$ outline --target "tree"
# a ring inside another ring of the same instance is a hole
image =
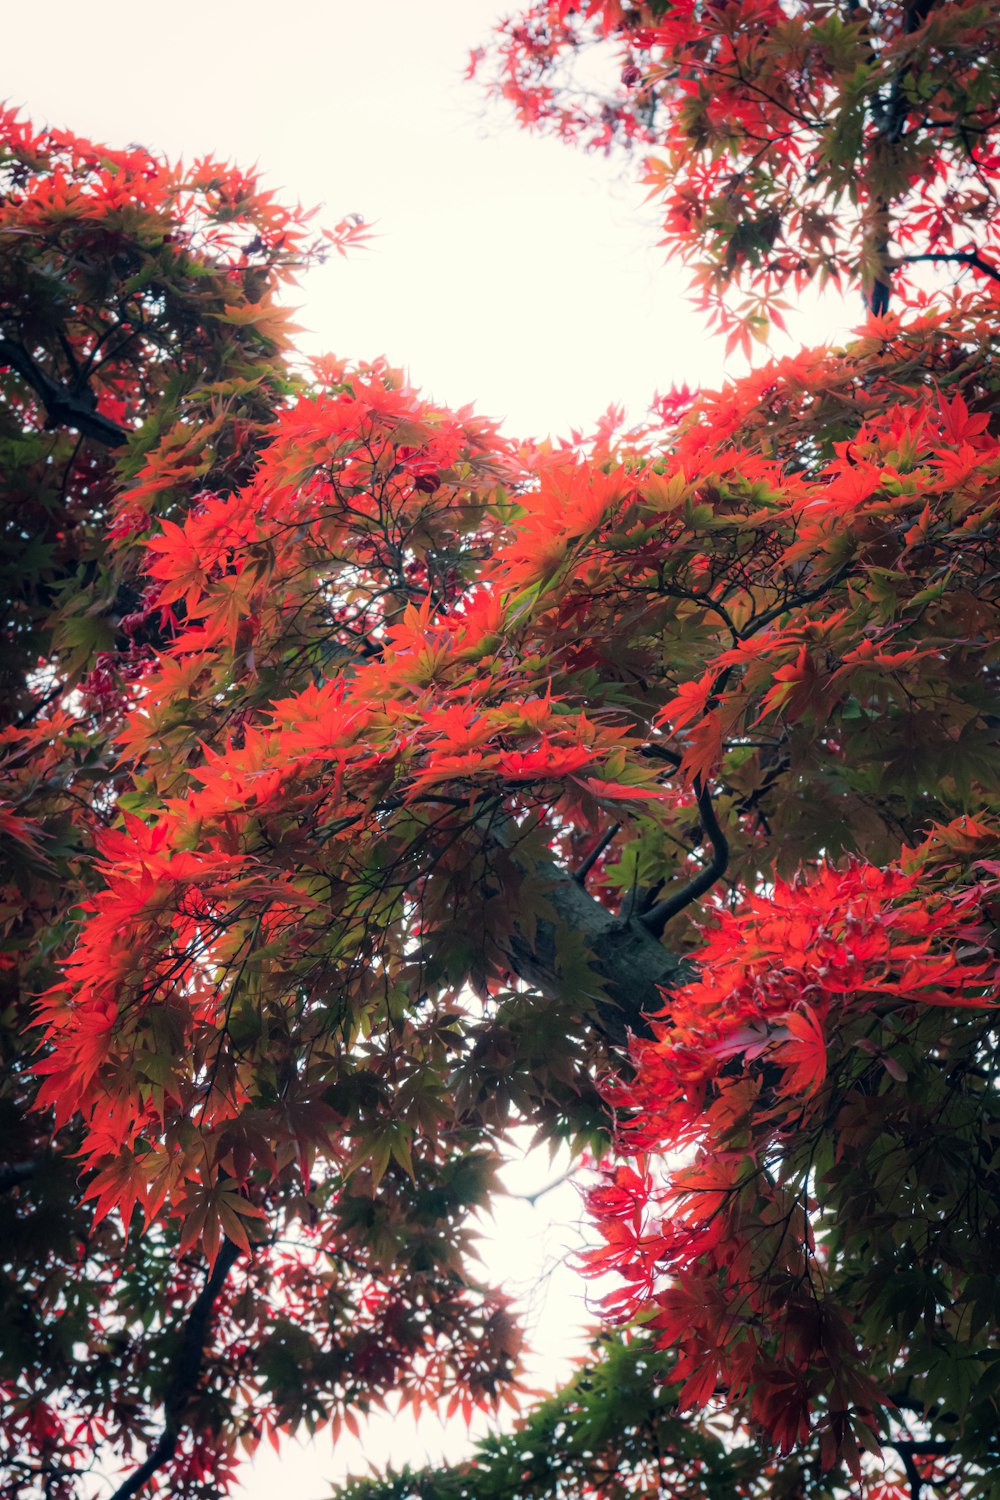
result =
[[[1000,278],[995,200],[998,75],[995,8],[974,0],[842,0],[809,0],[796,4],[762,0],[539,0],[503,25],[497,47],[474,54],[472,72],[492,60],[491,88],[511,102],[521,123],[601,151],[620,144],[650,148],[646,181],[664,207],[664,245],[692,267],[701,303],[735,340],[766,339],[770,323],[781,325],[784,295],[814,280],[859,286],[872,313],[886,311],[892,286],[912,285],[912,267],[933,262],[995,282]],[[574,66],[581,54],[603,51],[618,71],[603,96],[580,87]],[[724,294],[741,283],[748,297],[734,312]]]
[[[146,156],[36,135],[7,116],[4,307],[9,444],[41,481],[12,487],[11,550],[25,547],[19,495],[80,515],[30,556],[11,632],[20,722],[6,730],[11,1009],[10,1168],[15,1229],[1,1372],[11,1495],[79,1493],[79,1474],[102,1447],[123,1455],[118,1497],[155,1482],[198,1496],[223,1492],[240,1451],[301,1422],[353,1422],[395,1390],[416,1405],[517,1402],[518,1334],[501,1291],[480,1286],[465,1256],[469,1212],[485,1199],[506,1131],[527,1118],[543,1133],[610,1156],[590,1202],[603,1243],[591,1268],[624,1273],[607,1307],[622,1336],[606,1336],[582,1376],[532,1416],[522,1436],[486,1445],[475,1468],[366,1483],[355,1494],[989,1494],[997,1465],[996,1134],[997,676],[994,115],[988,109],[998,24],[986,7],[545,6],[501,37],[523,95],[566,114],[549,84],[531,94],[522,70],[550,70],[586,32],[625,46],[628,96],[665,121],[672,184],[703,179],[707,218],[691,215],[684,245],[709,256],[702,286],[745,282],[750,333],[778,289],[824,271],[859,275],[871,315],[848,347],[769,363],[720,392],[666,397],[650,427],[623,433],[612,415],[591,440],[519,449],[472,412],[424,402],[395,372],[328,362],[296,375],[283,363],[267,293],[310,252],[256,185],[216,167],[193,180]],[[955,241],[971,287],[930,298],[904,283],[898,243]],[[838,255],[811,262],[796,215],[814,191],[831,220]],[[765,256],[746,217],[780,215]],[[24,310],[56,282],[38,327]],[[939,196],[945,217],[930,229],[920,217]]]

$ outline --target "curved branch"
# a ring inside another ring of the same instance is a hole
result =
[[[924,1482],[912,1453],[909,1449],[900,1449],[899,1452],[910,1490],[911,1500],[921,1500],[922,1491]]]
[[[525,1202],[532,1207],[536,1206],[540,1199],[567,1183],[573,1180],[575,1175],[571,1168],[532,1193],[509,1193],[505,1195],[511,1199]]]
[[[70,427],[107,447],[120,447],[129,439],[130,431],[97,412],[92,396],[82,395],[61,386],[47,374],[22,345],[6,338],[0,338],[0,368],[6,367],[15,371],[33,390],[43,405],[51,423]]]
[[[982,257],[977,251],[957,251],[955,252],[926,252],[900,255],[894,258],[895,264],[932,263],[950,263],[959,264],[976,270],[1000,283],[1000,270]]]
[[[853,563],[849,562],[843,564],[818,585],[779,602],[752,620],[750,629],[744,632],[742,639],[746,640],[757,634],[769,624],[783,615],[804,604],[816,601],[837,586],[851,571]]]
[[[712,857],[708,865],[687,885],[655,905],[637,920],[655,937],[661,937],[668,922],[681,911],[708,891],[725,874],[729,860],[729,845],[716,817],[710,794],[706,787],[700,786],[697,793],[697,802],[704,831],[712,846]]]
[[[215,1302],[241,1251],[232,1240],[226,1239],[187,1318],[173,1376],[164,1403],[164,1428],[142,1464],[114,1492],[109,1500],[129,1500],[173,1457],[179,1442],[183,1412],[196,1388],[202,1367],[206,1339]]]

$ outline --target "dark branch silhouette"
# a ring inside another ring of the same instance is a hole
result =
[[[897,264],[932,263],[949,263],[962,265],[976,270],[1000,283],[1000,270],[982,257],[977,251],[952,251],[950,252],[927,252],[907,254],[895,258]]]
[[[695,878],[679,891],[659,902],[639,918],[640,924],[655,937],[661,937],[668,922],[676,915],[708,891],[725,874],[729,859],[729,844],[717,820],[709,791],[702,786],[697,792],[697,802],[704,831],[712,847],[712,857],[709,863]]]
[[[572,879],[584,887],[588,874],[617,835],[621,828],[621,824],[616,822],[598,838],[594,845],[572,874]]]
[[[49,376],[21,344],[6,338],[0,338],[0,366],[12,369],[31,387],[41,402],[52,425],[63,425],[77,430],[84,436],[111,448],[123,446],[130,435],[129,430],[97,412],[92,393],[85,389],[82,393],[60,385]]]
[[[172,1380],[164,1402],[164,1428],[142,1464],[114,1492],[109,1500],[129,1500],[173,1457],[179,1442],[185,1409],[197,1386],[203,1363],[205,1343],[215,1302],[240,1252],[239,1247],[227,1238],[187,1318]]]
[[[951,1441],[934,1439],[920,1440],[886,1439],[885,1444],[898,1452],[902,1461],[911,1493],[911,1500],[921,1500],[922,1491],[925,1485],[932,1485],[935,1481],[923,1478],[915,1461],[915,1455],[929,1455],[946,1457],[954,1451],[954,1445]]]
[[[13,1163],[0,1167],[0,1194],[4,1193],[25,1182],[37,1173],[42,1165],[44,1158],[37,1158]]]
[[[871,115],[879,134],[888,145],[897,146],[903,136],[910,107],[905,85],[913,67],[908,61],[893,78],[887,100],[876,94],[872,101]],[[880,197],[877,201],[876,221],[879,225],[874,244],[879,269],[872,286],[864,299],[869,312],[874,317],[883,316],[888,310],[891,296],[893,263],[888,254],[891,238],[890,201]],[[923,24],[940,0],[911,0],[905,10],[905,33],[912,36]]]

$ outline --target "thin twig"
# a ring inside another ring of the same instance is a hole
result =
[[[557,1177],[533,1193],[510,1193],[505,1195],[515,1200],[525,1202],[532,1206],[536,1205],[540,1199],[573,1179],[575,1174],[571,1169]]]
[[[16,728],[22,728],[29,724],[55,699],[59,697],[65,688],[64,682],[59,680],[39,699],[35,703],[16,723]]]

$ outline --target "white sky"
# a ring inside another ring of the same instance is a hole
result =
[[[461,80],[468,53],[486,38],[503,0],[301,0],[288,4],[219,0],[169,7],[101,0],[48,0],[44,7],[6,6],[3,21],[6,66],[0,89],[34,118],[118,145],[136,141],[174,157],[210,154],[264,167],[268,185],[305,205],[322,204],[321,223],[358,211],[378,228],[372,248],[309,273],[298,296],[303,350],[366,358],[385,355],[435,398],[457,406],[470,401],[519,436],[588,429],[612,401],[639,418],[655,390],[677,383],[714,384],[744,368],[738,357],[728,362],[684,298],[685,274],[664,266],[652,210],[628,170],[519,132],[503,109],[488,110],[477,88]],[[441,1431],[388,1418],[371,1426],[363,1446],[345,1439],[335,1457],[328,1441],[259,1456],[247,1477],[244,1500],[309,1500],[326,1492],[326,1481],[364,1463],[464,1452],[469,1440],[460,1421]],[[483,1253],[493,1276],[527,1289],[568,1245],[578,1245],[576,1192],[565,1186],[532,1207],[508,1201]],[[538,1383],[549,1385],[563,1372],[584,1316],[582,1282],[561,1266],[533,1296]],[[793,322],[794,344],[838,337],[859,318],[856,306],[828,303]],[[529,1192],[553,1172],[544,1157],[514,1172],[518,1192]]]
[[[615,400],[640,417],[654,390],[678,381],[716,384],[724,371],[721,341],[710,339],[684,297],[685,273],[664,267],[653,210],[627,169],[518,131],[504,108],[487,109],[479,89],[461,80],[469,50],[486,38],[503,0],[301,0],[285,6],[254,0],[206,0],[176,8],[98,0],[49,0],[45,7],[4,7],[5,72],[0,88],[34,117],[118,144],[134,140],[172,155],[213,154],[264,167],[269,185],[309,206],[323,203],[326,223],[356,211],[378,224],[373,248],[310,273],[298,298],[307,349],[366,358],[384,354],[439,400],[475,405],[522,437],[588,426]]]

